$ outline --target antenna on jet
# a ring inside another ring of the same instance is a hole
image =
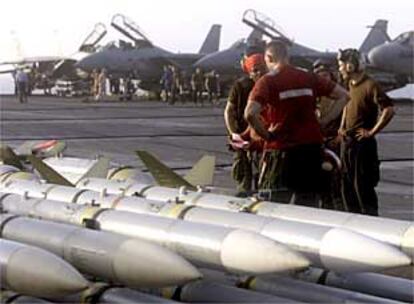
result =
[[[137,46],[141,45],[142,47],[144,41],[146,46],[152,46],[153,44],[152,43],[143,32],[139,27],[137,24],[127,17],[121,14],[117,14],[115,15],[114,15],[111,22],[111,26],[112,26],[127,37],[133,41],[136,45]]]
[[[94,27],[90,34],[84,40],[79,48],[79,51],[82,52],[92,53],[96,50],[96,46],[102,39],[107,33],[106,26],[102,23],[97,23]]]
[[[252,9],[248,9],[243,13],[242,22],[253,28],[255,30],[260,32],[264,35],[268,37],[273,40],[281,40],[289,45],[293,45],[293,41],[284,34],[282,29],[270,18],[263,14],[256,11]]]

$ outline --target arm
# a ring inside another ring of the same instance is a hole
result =
[[[365,138],[369,138],[374,136],[378,133],[386,126],[387,126],[393,117],[395,112],[393,106],[388,106],[383,109],[379,118],[377,122],[373,128],[369,130],[368,130],[361,128],[357,130],[357,132],[356,136],[358,140],[361,140]]]
[[[327,124],[338,117],[344,108],[347,103],[349,99],[349,95],[347,91],[342,87],[337,84],[336,84],[329,97],[335,100],[336,101],[331,107],[329,111],[323,118],[320,122],[322,126],[328,125]],[[342,127],[342,122],[341,125]]]
[[[372,134],[372,136],[374,136],[378,133],[385,127],[386,127],[391,120],[395,114],[394,107],[392,106],[388,106],[382,110],[380,117],[376,124],[370,131]]]
[[[262,109],[262,107],[260,103],[253,101],[249,100],[246,107],[244,115],[246,120],[249,124],[260,137],[266,140],[270,140],[272,136],[268,131],[263,124],[261,119],[260,116]]]
[[[227,129],[230,134],[235,133],[237,133],[238,128],[237,127],[237,122],[236,118],[237,112],[236,114],[236,109],[235,105],[228,101],[224,112],[224,116],[225,122]]]
[[[345,132],[345,128],[346,112],[346,107],[343,109],[341,121],[338,131],[338,135],[340,136],[344,136],[346,135]]]
[[[375,136],[378,133],[389,123],[394,115],[394,109],[392,101],[382,90],[379,86],[375,83],[371,91],[372,100],[374,101],[377,106],[381,107],[381,113],[379,118],[373,128],[368,130],[361,128],[357,130],[356,136],[358,140]]]

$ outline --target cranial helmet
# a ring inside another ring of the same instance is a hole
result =
[[[365,64],[364,60],[359,51],[355,49],[350,48],[348,49],[342,50],[340,49],[337,56],[337,60],[340,61],[353,64],[355,67],[356,71],[359,71],[365,68]]]

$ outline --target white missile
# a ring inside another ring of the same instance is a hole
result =
[[[78,271],[65,261],[53,254],[42,249],[8,240],[0,239],[0,287],[9,289],[19,293],[36,297],[49,296],[63,296],[81,291],[88,287],[88,283]],[[4,234],[4,226],[1,233]]]
[[[151,243],[106,232],[89,230],[70,225],[50,222],[21,217],[15,217],[8,215],[0,215],[0,222],[3,227],[2,236],[6,239],[28,243],[46,249],[60,256],[81,271],[105,279],[121,283],[130,287],[157,286],[169,286],[173,284],[179,284],[200,278],[200,273],[190,264],[186,260],[166,249]]]
[[[347,229],[338,228],[264,217],[256,215],[243,213],[233,213],[225,211],[182,205],[177,205],[148,200],[137,197],[122,197],[114,195],[102,195],[97,192],[76,189],[69,187],[46,184],[39,187],[37,183],[23,182],[12,182],[8,190],[12,192],[29,193],[36,195],[39,190],[39,196],[73,203],[82,204],[94,202],[102,208],[109,208],[143,214],[160,215],[166,217],[180,218],[188,221],[219,225],[250,230],[261,234],[291,247],[303,253],[311,260],[312,264],[318,266],[340,272],[361,272],[374,271],[406,265],[410,263],[410,259],[394,247]],[[369,252],[378,252],[374,257],[370,256]]]
[[[51,302],[41,299],[33,297],[27,296],[9,291],[0,291],[0,303],[15,304],[51,304]]]
[[[204,281],[210,281],[222,284],[241,287],[247,289],[295,300],[308,303],[381,303],[385,304],[400,303],[400,302],[388,299],[340,289],[300,281],[279,276],[267,276],[255,277],[237,276],[207,269],[202,269]]]
[[[218,283],[205,281],[204,280],[186,284],[182,286],[159,289],[144,290],[158,296],[162,296],[166,298],[175,300],[180,302],[195,303],[293,303],[303,303],[289,299],[267,294],[238,288]]]
[[[72,204],[54,201],[38,199],[25,199],[20,196],[11,194],[2,196],[1,203],[3,210],[19,214],[26,214],[52,220],[80,224],[86,219],[94,219],[101,230],[113,232],[127,236],[146,240],[158,243],[178,253],[196,263],[233,272],[251,273],[255,274],[280,272],[295,269],[303,269],[309,266],[309,260],[285,246],[258,234],[244,230],[227,228],[214,225],[195,223],[155,216],[137,214],[133,213]]]
[[[56,299],[58,303],[92,303],[96,304],[105,303],[119,304],[134,303],[140,304],[155,303],[177,303],[177,302],[160,297],[145,293],[135,290],[127,288],[122,288],[107,284],[108,283],[95,283],[89,288],[81,293],[62,298]]]
[[[264,216],[294,221],[343,228],[355,231],[373,238],[393,245],[401,249],[413,259],[414,255],[414,225],[412,222],[343,212],[323,209],[319,209],[301,206],[262,201],[248,198],[246,199],[225,195],[210,193],[185,191],[185,189],[177,189],[155,186],[139,184],[132,184],[128,181],[124,182],[118,182],[120,187],[116,188],[117,182],[97,179],[87,179],[79,182],[78,186],[82,188],[98,191],[107,190],[107,193],[130,195],[138,194],[152,200],[161,201],[172,201],[177,200],[182,202],[187,205],[195,205],[200,207],[225,210],[235,212],[247,212]]]
[[[293,278],[305,281],[339,288],[363,293],[410,303],[414,301],[414,281],[407,279],[397,277],[374,273],[339,274],[336,273],[315,268],[310,268],[302,272],[296,272],[292,274]]]

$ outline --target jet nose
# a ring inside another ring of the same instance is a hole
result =
[[[80,69],[84,71],[91,71],[96,68],[98,68],[99,56],[100,58],[99,54],[91,54],[78,61],[75,65],[75,67]]]
[[[390,60],[390,53],[389,46],[387,45],[381,45],[376,47],[369,51],[368,55],[369,63],[373,66],[378,68],[382,67],[387,64],[388,60]]]

